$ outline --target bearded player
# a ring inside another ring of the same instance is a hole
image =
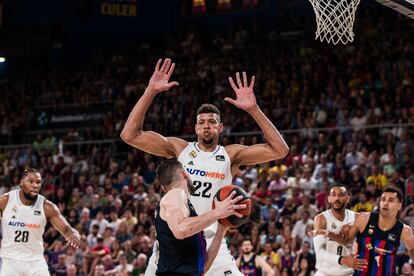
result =
[[[253,90],[255,79],[254,75],[249,84],[245,71],[241,80],[239,72],[236,76],[236,84],[230,76],[229,82],[236,95],[236,99],[228,98],[223,99],[251,115],[262,131],[267,143],[248,146],[234,144],[224,147],[219,145],[219,136],[223,129],[219,111],[214,105],[204,104],[198,109],[195,127],[197,142],[190,142],[174,137],[165,137],[155,132],[143,130],[144,119],[148,108],[157,94],[178,85],[178,82],[168,82],[176,65],[166,58],[161,66],[161,58],[157,64],[154,72],[144,93],[131,112],[121,134],[121,138],[127,143],[134,147],[151,154],[168,158],[178,158],[193,180],[194,190],[190,200],[199,215],[211,210],[213,197],[221,187],[232,183],[232,176],[240,165],[253,165],[283,158],[288,154],[289,150],[286,143],[276,128],[260,109],[256,102]],[[224,240],[212,267],[205,275],[241,275],[234,259],[231,255]],[[217,229],[216,223],[205,230],[208,248]],[[147,270],[146,275],[154,275],[156,269],[154,265],[155,259],[154,252]]]
[[[354,269],[363,270],[366,264],[365,260],[356,258],[353,255],[353,243],[343,245],[319,235],[318,235],[313,238],[315,247],[316,259],[316,267],[317,269],[316,276],[348,276],[353,275]],[[345,208],[349,201],[349,195],[346,187],[341,184],[334,184],[330,189],[328,200],[331,208],[317,215],[315,218],[314,230],[317,231],[322,229],[339,232],[342,228],[342,226],[354,223],[356,214],[354,212]]]

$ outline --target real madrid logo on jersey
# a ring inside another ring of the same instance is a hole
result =
[[[15,204],[12,208],[12,211],[15,213],[17,213],[18,210],[16,205]]]
[[[333,221],[331,226],[332,230],[334,230],[338,227],[337,226]]]
[[[196,152],[193,150],[189,153],[189,156],[192,158],[196,158],[197,156]]]

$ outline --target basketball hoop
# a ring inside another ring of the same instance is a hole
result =
[[[310,0],[316,15],[317,30],[315,39],[318,39],[323,42],[324,41],[335,44],[341,43],[346,44],[354,40],[353,26],[355,18],[355,14],[360,0]]]

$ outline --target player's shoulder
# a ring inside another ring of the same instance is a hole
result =
[[[0,211],[4,211],[5,207],[6,208],[9,198],[9,193],[6,193],[0,196]]]
[[[166,140],[172,149],[174,153],[169,157],[167,158],[171,158],[173,157],[178,158],[185,149],[188,146],[189,142],[177,137],[165,137]]]
[[[163,196],[163,197],[160,202],[160,206],[165,206],[170,205],[181,204],[181,203],[186,201],[187,197],[185,192],[183,189],[179,188],[174,188],[170,190]]]
[[[371,212],[359,212],[357,216],[355,217],[355,221],[354,225],[362,232],[364,228],[365,228],[369,221],[371,214]]]
[[[327,225],[327,221],[325,215],[323,214],[327,211],[325,211],[316,215],[314,219],[314,228],[319,229],[325,229]]]
[[[59,215],[60,213],[59,209],[56,204],[49,200],[45,198],[44,199],[43,207],[45,214],[45,215],[47,218],[51,217],[55,215]]]
[[[238,153],[242,150],[247,147],[247,146],[239,144],[231,144],[223,147],[224,149],[228,155],[230,159],[230,160],[234,160],[234,159]]]
[[[409,225],[403,224],[403,226],[401,234],[400,240],[405,243],[408,241],[410,241],[410,244],[414,247],[413,234],[411,227]]]
[[[371,212],[354,212],[356,213],[358,218],[363,219],[369,219],[371,215]]]

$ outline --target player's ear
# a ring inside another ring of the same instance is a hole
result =
[[[224,126],[222,122],[220,122],[219,125],[219,133],[223,133],[222,132],[224,128]]]
[[[198,135],[198,130],[199,128],[197,122],[194,126],[195,133]]]

